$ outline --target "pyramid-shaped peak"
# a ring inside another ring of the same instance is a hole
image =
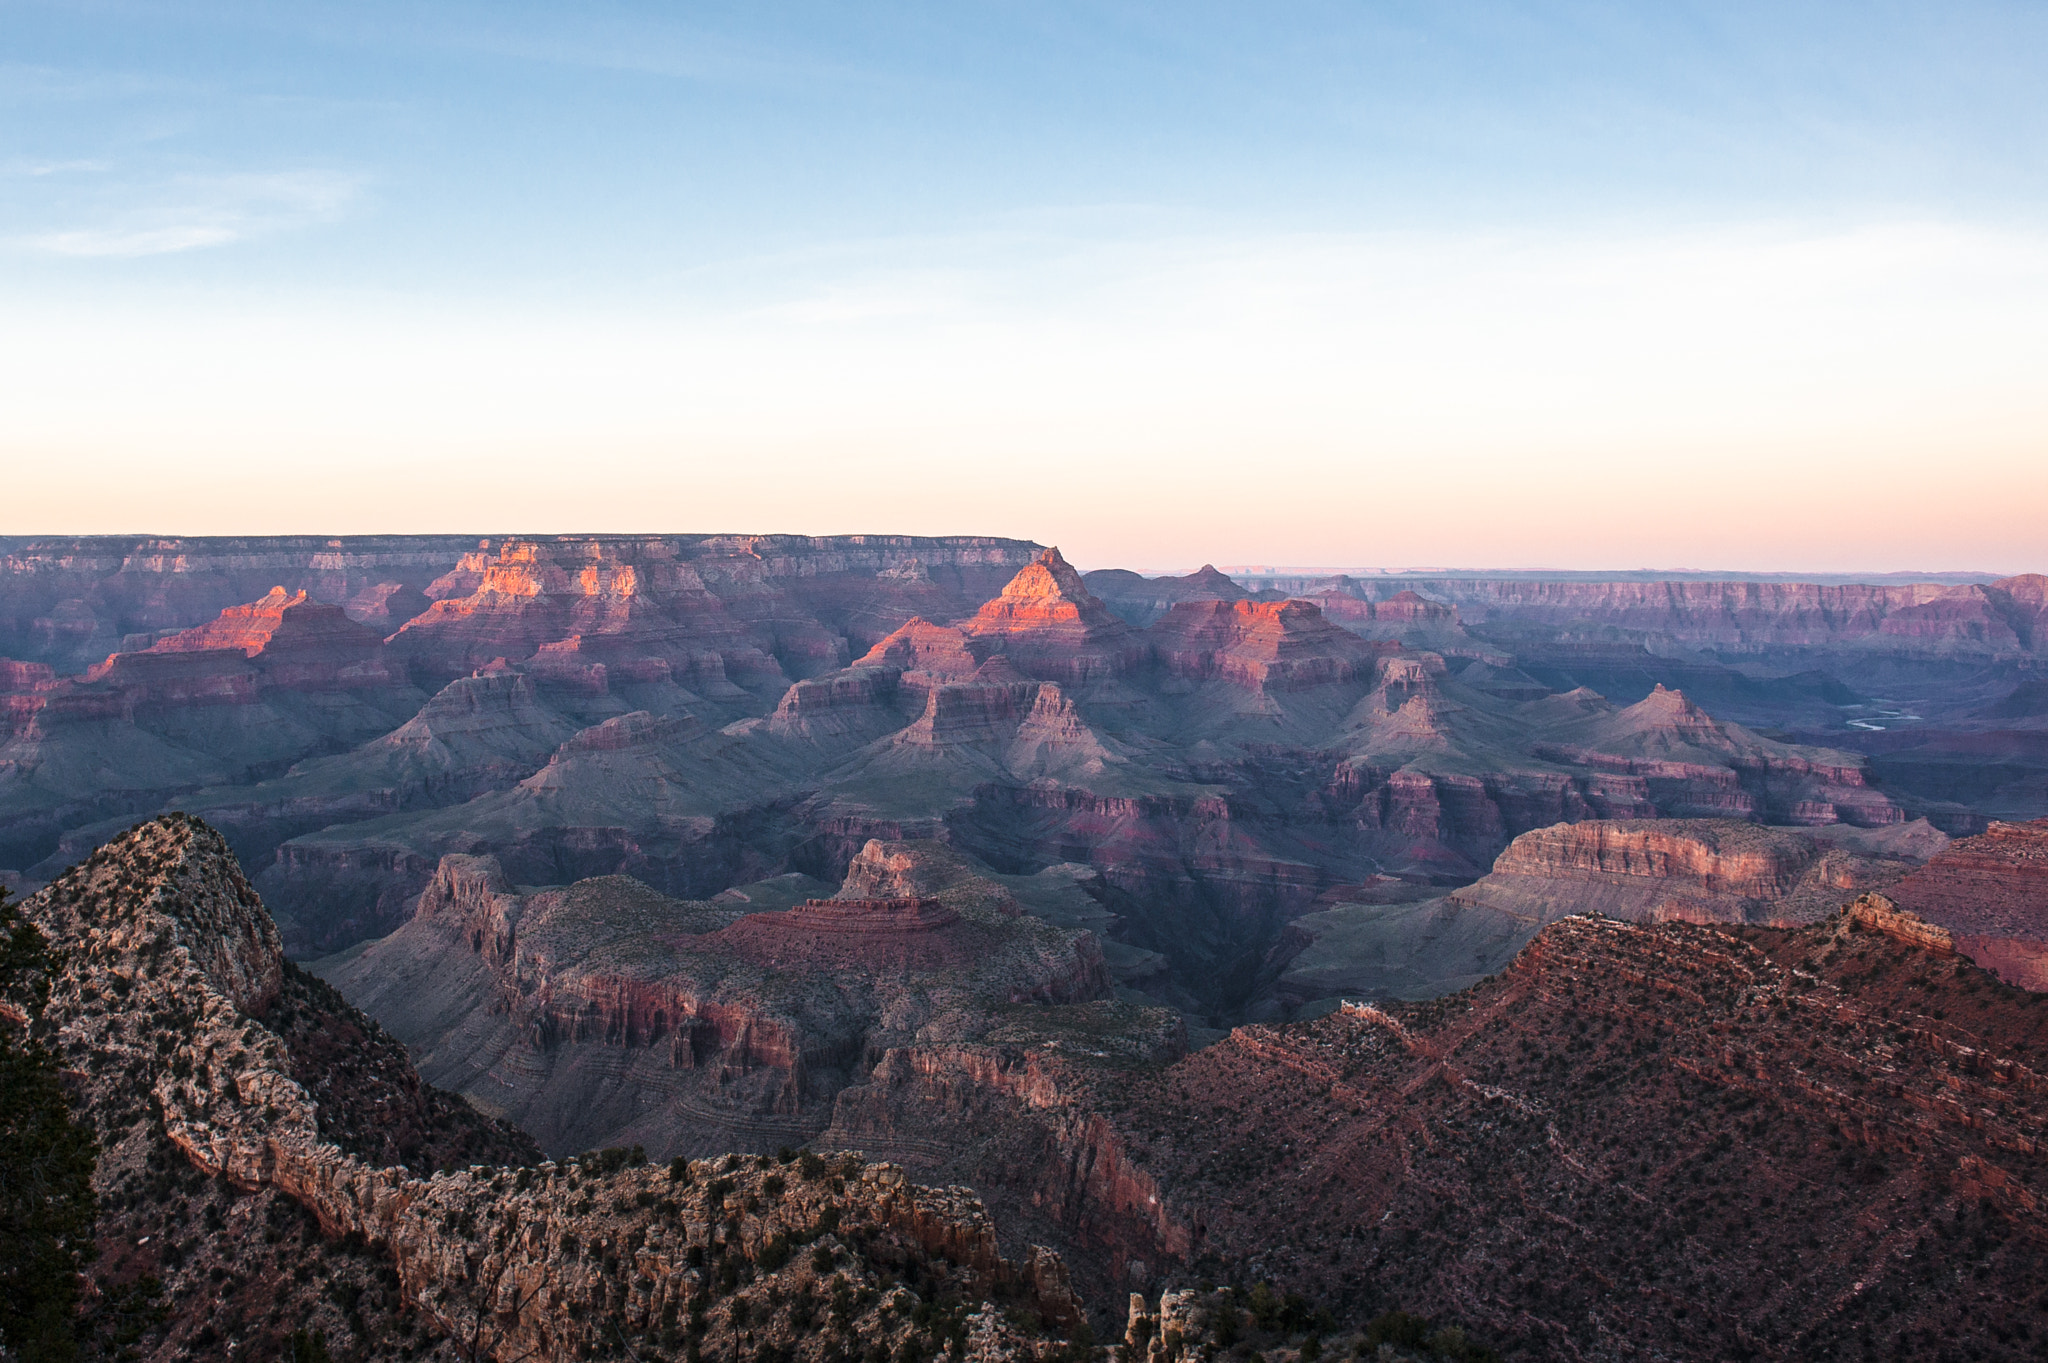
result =
[[[1126,628],[1086,586],[1078,572],[1061,556],[1056,546],[1043,551],[1005,586],[1000,596],[986,603],[966,627],[975,633],[1055,626],[1111,629],[1121,632]]]
[[[1077,604],[1090,603],[1099,604],[1086,587],[1080,575],[1063,557],[1055,545],[1045,549],[1007,584],[1000,599],[1015,602],[1043,602],[1054,599],[1065,599]]]
[[[314,600],[302,589],[293,593],[278,585],[256,601],[224,609],[215,620],[159,639],[146,652],[173,653],[236,647],[252,658],[274,642],[285,643],[288,638],[300,644],[311,642],[359,650],[376,645],[377,632],[350,620],[340,606]]]
[[[1645,699],[1623,711],[1620,718],[1637,726],[1673,730],[1700,735],[1721,735],[1721,727],[1710,715],[1687,698],[1682,691],[1666,687],[1659,682]]]

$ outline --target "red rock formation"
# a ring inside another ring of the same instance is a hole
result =
[[[1101,997],[1111,989],[1107,969],[1093,935],[1060,930],[987,901],[987,881],[950,884],[935,898],[815,901],[786,912],[736,915],[720,905],[672,901],[620,876],[521,894],[490,857],[444,857],[405,928],[334,970],[334,981],[430,1059],[428,1077],[507,1109],[551,1149],[637,1142],[659,1152],[801,1143],[826,1125],[832,1094],[859,1078],[888,1045],[970,1038],[990,1029],[992,1011],[1030,1002],[1056,1006]],[[441,1044],[453,1024],[471,1038],[456,1048]]]
[[[960,923],[959,915],[933,899],[880,899],[814,900],[782,913],[751,914],[702,940],[704,948],[727,947],[738,956],[775,969],[858,969],[891,971],[957,968],[967,964],[968,935],[949,931]]]
[[[224,649],[238,650],[255,664],[264,685],[303,690],[393,686],[397,679],[381,658],[381,640],[376,632],[350,619],[342,608],[310,599],[304,590],[289,595],[280,585],[255,602],[225,610],[215,621],[160,639],[146,651],[151,654],[206,653]]]
[[[1994,822],[1986,833],[1954,842],[1913,874],[1886,891],[1899,907],[1952,934],[1956,948],[2013,984],[2035,990],[2048,990],[2048,819],[2023,824]]]
[[[875,645],[854,665],[858,667],[891,667],[904,671],[920,671],[943,677],[966,675],[979,666],[979,660],[971,649],[965,632],[951,626],[939,625],[914,617]]]
[[[963,605],[961,590],[1025,559],[1025,547],[1012,542],[970,539],[620,536],[506,540],[469,556],[427,591],[437,602],[393,636],[393,646],[430,674],[460,673],[501,655],[518,662],[546,645],[579,636],[582,660],[615,669],[619,660],[660,659],[669,665],[676,680],[699,694],[751,708],[744,696],[845,665],[849,649],[835,625],[841,621],[885,633],[915,614],[915,605]]]
[[[1076,684],[1122,675],[1136,667],[1146,651],[1127,625],[1089,592],[1080,577],[1052,547],[1014,577],[1000,595],[958,626],[977,646],[981,657],[1000,652],[1027,676]]]
[[[1148,633],[1156,656],[1168,675],[1197,681],[1219,678],[1248,689],[1284,691],[1360,681],[1373,675],[1380,653],[1349,632],[1330,623],[1315,604],[1302,600],[1262,603],[1241,600],[1192,602],[1175,605]]]
[[[13,539],[0,544],[0,651],[53,663],[60,674],[73,674],[121,646],[125,636],[182,630],[259,596],[278,582],[322,600],[351,602],[380,583],[397,583],[416,591],[477,543],[467,536],[372,536],[364,537],[159,538],[115,537]]]
[[[1452,894],[1453,902],[1494,910],[1536,924],[1568,913],[1592,911],[1635,921],[1749,922],[1783,924],[1818,921],[1861,893],[1894,884],[1921,860],[1894,838],[1835,839],[1727,820],[1673,819],[1623,822],[1589,821],[1559,825],[1522,834],[1503,852],[1487,877]]]

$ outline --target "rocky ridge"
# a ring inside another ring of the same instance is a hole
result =
[[[168,1358],[214,1349],[224,1337],[257,1348],[313,1326],[352,1357],[572,1358],[648,1346],[732,1358],[772,1346],[795,1358],[971,1340],[997,1357],[1033,1357],[1051,1346],[1027,1340],[991,1301],[1057,1326],[1080,1318],[1059,1259],[1041,1250],[1020,1264],[1002,1258],[987,1216],[967,1191],[915,1188],[897,1170],[852,1159],[729,1160],[650,1167],[633,1151],[528,1166],[524,1138],[475,1117],[404,1075],[366,1085],[361,1051],[338,1069],[289,1048],[307,1030],[297,1013],[329,1009],[327,1035],[351,1014],[285,966],[275,932],[220,837],[194,821],[166,820],[140,826],[28,901],[29,915],[68,957],[47,1018],[76,1075],[79,1107],[102,1133],[99,1290],[159,1279],[168,1314],[145,1333],[145,1356]],[[403,1137],[402,1109],[424,1121],[414,1158],[488,1160],[438,1172],[379,1162],[345,1147]],[[332,1080],[317,1103],[303,1079]]]
[[[1093,1073],[1093,1104],[1161,1192],[1160,1216],[1187,1229],[1196,1275],[1269,1277],[1366,1313],[1394,1300],[1465,1321],[1517,1358],[1911,1356],[1953,1347],[1984,1358],[2032,1357],[2048,1325],[2044,1056],[2048,1056],[2048,997],[2013,989],[1969,964],[1879,897],[1865,897],[1825,923],[1786,930],[1571,917],[1547,926],[1507,970],[1460,993],[1427,1003],[1353,1005],[1291,1028],[1249,1026],[1165,1069]]]

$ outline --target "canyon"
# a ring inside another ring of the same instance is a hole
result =
[[[808,1359],[974,1345],[978,1357],[1049,1359],[1083,1318],[1061,1261],[1047,1249],[1004,1259],[985,1210],[966,1190],[919,1188],[893,1167],[852,1157],[649,1162],[626,1148],[545,1162],[524,1136],[424,1083],[378,1026],[286,960],[276,930],[221,837],[195,821],[173,817],[135,827],[26,902],[26,917],[62,955],[43,1002],[29,988],[0,1011],[0,1031],[31,1021],[64,1065],[75,1111],[98,1139],[96,1248],[85,1322],[128,1358],[317,1354],[370,1359],[576,1359],[627,1348],[737,1359],[769,1349]]]
[[[1875,891],[1794,927],[1749,921],[1837,850],[1716,825],[1653,841],[1642,824],[1531,838],[1498,874],[1632,878],[1664,862],[1744,917],[1567,915],[1544,924],[1501,971],[1432,1000],[1346,1003],[1308,1022],[1244,1025],[1195,1047],[1173,1011],[1119,1001],[1086,930],[1060,929],[1024,909],[1027,896],[1061,912],[1060,877],[998,878],[942,844],[869,843],[834,899],[798,876],[683,905],[622,877],[539,892],[509,886],[482,857],[450,856],[413,922],[377,947],[426,957],[402,997],[475,962],[477,1006],[461,1028],[498,1016],[521,1034],[471,1078],[575,1086],[643,1051],[690,1086],[715,1069],[735,1093],[678,1104],[680,1145],[741,1112],[804,1118],[779,1154],[671,1157],[628,1146],[545,1160],[524,1134],[425,1081],[381,1027],[296,965],[222,836],[182,814],[136,826],[29,899],[26,914],[64,955],[39,1020],[102,1147],[95,1299],[161,1303],[138,1338],[162,1359],[316,1329],[353,1357],[572,1358],[619,1351],[831,1358],[872,1346],[1051,1362],[1074,1355],[1086,1315],[1142,1350],[1165,1336],[1241,1358],[1258,1341],[1383,1339],[1412,1316],[1454,1321],[1510,1358],[1816,1356],[1957,1347],[1989,1359],[2033,1356],[2048,1302],[2042,998],[1973,965],[1955,933]],[[1951,844],[1890,885],[1988,883],[2014,914],[2028,897],[2045,824]],[[869,1017],[842,1087],[798,1080],[840,1018],[828,1004]],[[765,972],[723,995],[719,969]]]
[[[1884,827],[1924,817],[1955,834],[1984,824],[1968,805],[1890,788],[1845,721],[1823,735],[1735,724],[1661,681],[1611,698],[1486,635],[1512,614],[1403,588],[1351,579],[1252,588],[1208,569],[1185,580],[1075,571],[1054,549],[974,537],[558,536],[481,540],[8,542],[0,573],[0,631],[11,736],[0,749],[0,856],[12,884],[33,888],[141,815],[184,809],[221,829],[250,868],[295,955],[328,954],[401,927],[446,855],[492,856],[512,884],[540,886],[624,874],[669,897],[697,900],[786,874],[837,885],[867,841],[942,840],[1004,876],[1082,865],[1106,937],[1158,970],[1124,981],[1209,1027],[1259,1007],[1269,958],[1292,919],[1332,906],[1331,893],[1381,877],[1445,891],[1480,878],[1516,836],[1563,821],[1721,817],[1782,827]],[[1550,584],[1515,599],[1551,628],[1569,600],[1693,645],[1716,641],[1710,615],[1776,647],[1804,627],[1823,649],[1892,636],[1844,624],[1912,607],[1809,603],[1780,583],[1738,611],[1688,586],[1659,617],[1615,584]],[[1677,658],[1673,667],[1722,691],[1730,668]],[[1939,592],[1884,586],[1871,601]],[[1788,718],[1820,693],[1799,682]]]
[[[2036,800],[2042,596],[2038,580],[1874,584],[1080,573],[1054,548],[982,537],[643,536],[0,544],[0,862],[42,929],[80,962],[51,1007],[79,1103],[99,1127],[108,1289],[158,1280],[176,1301],[162,1356],[206,1352],[209,1311],[275,1343],[310,1320],[358,1357],[733,1349],[709,1322],[809,1358],[829,1301],[843,1347],[1065,1359],[1084,1316],[1133,1347],[1285,1348],[1410,1307],[1521,1358],[1807,1356],[1960,1336],[1988,1357],[2027,1355],[2040,1291],[2034,993],[2048,983],[2048,784]],[[1927,1273],[1979,1283],[1971,1316],[1926,1297]],[[1748,1279],[1819,1256],[1776,1288]],[[170,1263],[144,1243],[206,1246]]]

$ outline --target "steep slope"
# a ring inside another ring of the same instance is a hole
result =
[[[1160,1193],[1152,1219],[1182,1229],[1195,1273],[1266,1275],[1367,1312],[1395,1300],[1475,1325],[1514,1358],[1914,1357],[1941,1351],[2004,1360],[2039,1356],[2048,1290],[2044,1082],[2048,1006],[1951,956],[1886,934],[1913,926],[1873,898],[1825,924],[1795,930],[1632,924],[1580,916],[1548,926],[1505,973],[1436,1003],[1348,1007],[1310,1024],[1245,1028],[1163,1071],[1097,1072],[1094,1102]]]
[[[1924,866],[1886,892],[1904,908],[1953,935],[1956,948],[2011,983],[2035,990],[2048,990],[2048,819],[2025,824],[1994,822],[1984,834],[1952,842]]]
[[[911,1187],[897,1170],[852,1158],[676,1163],[662,1170],[629,1150],[532,1166],[526,1141],[423,1085],[367,1020],[283,962],[274,931],[221,840],[202,825],[175,818],[139,827],[29,901],[30,914],[68,960],[49,1009],[57,1043],[73,1065],[80,1111],[101,1133],[98,1297],[131,1312],[136,1358],[277,1354],[290,1339],[350,1358],[574,1359],[620,1347],[736,1359],[772,1349],[794,1359],[973,1345],[995,1358],[1034,1358],[1056,1346],[1027,1340],[1002,1312],[1020,1311],[1056,1328],[1080,1318],[1059,1259],[1040,1250],[1020,1264],[1001,1257],[990,1222],[970,1194]]]
[[[1390,886],[1341,887],[1325,896],[1331,905],[1291,922],[1273,952],[1274,1000],[1286,1010],[1333,997],[1423,999],[1468,987],[1505,966],[1542,926],[1566,915],[1595,912],[1626,920],[1794,924],[1822,919],[1865,892],[1894,886],[1948,841],[1923,821],[1876,830],[1771,828],[1733,820],[1661,819],[1560,824],[1518,835],[1480,881],[1435,898],[1389,895]]]

